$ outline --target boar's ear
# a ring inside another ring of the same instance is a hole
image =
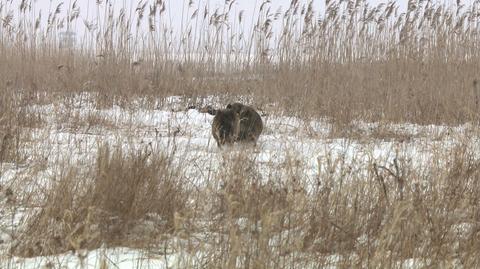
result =
[[[209,114],[215,116],[217,114],[217,110],[210,107],[207,112]]]
[[[228,109],[232,109],[232,105],[230,104],[228,104],[226,108]]]

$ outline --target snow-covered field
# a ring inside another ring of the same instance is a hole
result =
[[[417,168],[428,167],[435,161],[433,155],[450,154],[449,150],[459,144],[467,144],[471,149],[480,147],[474,134],[479,132],[474,124],[456,127],[438,126],[422,126],[410,124],[391,124],[356,122],[351,124],[357,135],[347,136],[338,135],[329,120],[306,121],[298,118],[275,114],[264,115],[264,131],[256,148],[237,145],[230,148],[218,149],[211,135],[211,123],[213,116],[194,109],[186,110],[187,100],[177,97],[173,97],[152,109],[142,109],[141,103],[126,109],[115,105],[107,109],[96,109],[91,100],[82,97],[82,102],[74,101],[69,105],[62,103],[30,106],[27,110],[42,120],[42,126],[30,129],[25,134],[26,143],[21,150],[26,159],[20,164],[2,163],[0,182],[4,190],[8,188],[20,192],[29,192],[29,188],[36,189],[47,186],[58,168],[66,163],[80,166],[88,166],[95,162],[97,147],[106,143],[127,148],[151,148],[167,152],[175,151],[174,161],[184,168],[186,179],[199,189],[220,169],[227,155],[246,151],[250,159],[255,162],[262,179],[282,178],[282,175],[289,173],[292,166],[301,171],[305,182],[315,184],[319,174],[329,169],[328,162],[342,162],[350,171],[346,178],[360,175],[365,172],[368,165],[374,163],[387,167],[399,158]],[[194,268],[196,258],[184,253],[168,251],[168,253],[137,250],[125,248],[103,249],[44,257],[26,258],[12,257],[6,254],[0,260],[0,268],[70,268]],[[2,241],[1,246],[5,254],[13,240],[11,234],[24,224],[23,213],[27,209],[21,208],[14,211],[0,210]],[[2,191],[2,204],[6,203],[7,197]]]

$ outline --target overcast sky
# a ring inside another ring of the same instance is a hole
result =
[[[37,14],[41,9],[43,18],[45,21],[49,10],[54,10],[59,3],[63,2],[62,13],[66,14],[67,9],[75,0],[33,0],[35,6],[35,10]],[[167,4],[167,8],[166,12],[170,16],[171,20],[174,25],[180,26],[181,22],[183,7],[187,6],[189,0],[166,0]],[[262,0],[237,0],[234,4],[233,10],[237,13],[241,10],[244,10],[245,21],[248,21],[248,16],[253,14],[254,10],[258,10],[259,5],[264,1]],[[80,8],[80,18],[87,20],[92,18],[96,11],[96,0],[77,0],[77,4]],[[217,7],[222,7],[226,0],[193,0],[194,6],[204,6],[208,3],[212,11]],[[122,6],[126,6],[129,11],[132,4],[135,8],[140,0],[110,0],[109,2],[114,4],[116,10],[119,10]],[[271,0],[271,10],[276,11],[280,6],[284,11],[290,4],[290,0]],[[324,11],[325,0],[314,0],[314,8],[317,14]],[[20,4],[21,0],[13,0],[10,7],[14,11]],[[373,5],[387,1],[381,0],[367,0]],[[397,4],[403,8],[406,4],[407,0],[397,1]],[[82,28],[82,23],[77,23],[77,28]],[[155,0],[144,0],[142,1],[151,3]],[[0,1],[0,3],[7,2],[7,6],[9,1]],[[308,0],[299,0],[304,3]],[[102,0],[103,4],[105,4],[106,0]],[[81,31],[81,29],[76,29],[76,31]]]
[[[75,24],[71,26],[71,30],[77,33],[77,37],[83,35],[85,29],[83,21],[90,21],[95,17],[96,11],[96,0],[77,0],[77,4],[80,8],[80,14],[79,19]],[[182,17],[189,0],[166,0],[167,4],[166,14],[169,22],[172,26],[179,29],[182,24]],[[75,0],[33,0],[35,8],[35,15],[42,11],[42,18],[45,25],[49,11],[54,10],[59,3],[63,1],[62,14],[66,14],[68,8]],[[254,12],[258,12],[258,7],[264,0],[236,0],[233,7],[233,14],[238,14],[242,9],[244,12],[244,21],[248,27],[249,18]],[[193,0],[193,7],[203,7],[208,3],[210,7],[210,12],[213,12],[216,7],[222,7],[226,0]],[[118,13],[121,7],[126,6],[127,13],[132,5],[134,11],[140,0],[109,0],[109,3],[113,4]],[[281,7],[284,12],[287,9],[291,0],[271,0],[271,9],[273,13]],[[0,0],[0,4],[7,3],[7,8],[3,10],[3,16],[5,16],[5,10],[8,9],[16,11],[20,4],[21,0],[6,1]],[[323,14],[324,10],[325,0],[314,0],[314,9],[317,15]],[[408,0],[400,0],[396,2],[401,9],[405,9]],[[388,1],[384,0],[367,0],[370,4],[375,5]],[[441,3],[454,4],[456,0],[433,0]],[[142,0],[144,2],[152,3],[156,0]],[[302,3],[306,3],[309,0],[298,0]],[[474,0],[462,0],[462,3],[473,1]],[[193,9],[185,16],[190,17]],[[107,0],[102,0],[103,6]],[[143,27],[147,27],[145,22]],[[146,16],[149,14],[147,10]]]

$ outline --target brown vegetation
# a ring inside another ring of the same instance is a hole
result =
[[[457,124],[477,119],[478,112],[473,84],[479,72],[478,25],[478,4],[445,6],[428,1],[410,0],[406,11],[402,12],[393,1],[375,6],[368,5],[366,1],[328,1],[325,15],[317,16],[310,2],[294,1],[282,10],[272,11],[267,0],[257,10],[252,33],[247,27],[241,12],[237,15],[232,7],[235,1],[225,1],[225,8],[212,11],[192,0],[185,8],[184,29],[177,36],[168,31],[170,26],[165,11],[169,1],[157,1],[126,10],[111,9],[101,1],[97,1],[97,18],[106,15],[104,20],[85,21],[87,35],[79,40],[77,48],[60,48],[57,34],[78,22],[82,16],[74,2],[72,6],[60,5],[49,10],[48,26],[37,22],[42,20],[31,4],[5,5],[0,14],[3,19],[0,41],[0,80],[5,88],[23,89],[27,91],[69,92],[90,91],[99,93],[98,99],[120,102],[121,97],[152,95],[160,97],[175,94],[194,96],[220,94],[253,95],[256,105],[261,106],[275,101],[276,109],[300,116],[326,116],[345,122],[356,119],[404,122]],[[148,32],[134,25],[148,23]],[[62,17],[61,9],[68,9],[68,17]]]
[[[82,118],[77,110],[92,106],[95,111],[113,107],[131,111],[138,109],[159,109],[166,96],[177,95],[192,97],[217,96],[220,102],[238,97],[250,98],[255,106],[276,113],[308,119],[326,118],[334,124],[333,136],[353,140],[367,137],[361,131],[353,130],[354,120],[383,122],[455,125],[479,120],[478,86],[476,80],[480,70],[480,4],[445,6],[422,0],[410,0],[406,11],[401,13],[394,1],[372,7],[363,0],[330,0],[324,15],[317,17],[310,2],[293,0],[284,10],[272,11],[268,0],[262,3],[256,14],[252,31],[246,28],[243,16],[230,8],[236,1],[227,0],[223,9],[212,10],[191,0],[185,8],[184,30],[177,34],[170,32],[165,11],[169,1],[141,1],[130,10],[112,9],[103,1],[97,1],[96,19],[83,21],[88,31],[76,47],[60,47],[58,35],[69,24],[82,23],[76,2],[57,6],[48,11],[48,25],[43,25],[34,1],[21,1],[0,1],[0,173],[3,177],[7,164],[28,167],[16,167],[12,185],[1,185],[2,195],[8,198],[4,208],[14,212],[21,208],[25,210],[25,217],[11,233],[12,245],[0,251],[0,263],[13,257],[57,254],[72,250],[125,246],[164,252],[197,255],[194,259],[199,268],[319,268],[334,265],[340,268],[400,268],[410,261],[419,267],[479,267],[480,169],[477,150],[468,143],[459,143],[451,148],[437,148],[425,166],[420,167],[397,151],[393,160],[347,160],[347,155],[318,157],[318,170],[313,177],[307,174],[293,150],[279,163],[262,163],[246,151],[226,154],[218,171],[200,167],[202,184],[184,176],[183,159],[177,160],[176,136],[181,130],[174,130],[172,140],[163,148],[152,149],[151,144],[132,145],[129,137],[115,146],[102,144],[97,151],[95,160],[71,157],[68,153],[36,148],[31,137],[37,129],[67,129],[71,132],[88,132],[92,126],[108,127],[113,132],[131,131],[133,136],[141,136],[134,127],[125,131],[107,116],[93,112]],[[397,140],[399,147],[413,136],[379,128],[371,132],[371,141]],[[44,104],[57,119],[50,123],[33,107]],[[69,141],[85,150],[93,150],[87,142],[81,139]],[[36,180],[38,174],[51,171],[45,187]],[[273,172],[262,175],[259,171],[265,165],[275,166]],[[480,135],[478,129],[473,127],[464,137]],[[86,93],[94,99],[93,103],[78,97]],[[62,16],[61,8],[69,9],[67,17]],[[148,23],[148,30],[142,31],[141,23]],[[125,150],[125,144],[138,148]]]
[[[175,215],[185,210],[188,193],[178,169],[172,165],[171,158],[150,150],[144,151],[133,151],[125,153],[120,147],[114,149],[108,144],[99,149],[95,166],[86,171],[74,167],[64,167],[53,179],[39,211],[29,218],[29,222],[11,250],[16,255],[28,256],[49,255],[74,250],[98,248],[104,244],[108,246],[120,246],[124,245],[146,247],[155,242],[162,233],[172,232],[175,228]]]

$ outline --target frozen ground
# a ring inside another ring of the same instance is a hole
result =
[[[84,253],[70,254],[23,259],[15,258],[9,261],[7,268],[22,268],[26,269],[45,268],[120,268],[124,269],[135,268],[145,268],[149,269],[158,268],[189,268],[189,265],[193,265],[193,261],[188,261],[182,260],[185,256],[184,254],[180,260],[180,255],[170,254],[165,255],[148,253],[142,251],[124,248],[119,248],[115,249],[101,249]]]
[[[479,148],[477,140],[473,134],[477,132],[475,125],[466,125],[457,127],[435,126],[422,126],[410,124],[397,125],[357,122],[352,125],[356,133],[366,139],[359,139],[355,136],[343,137],[335,133],[334,126],[327,121],[305,121],[297,118],[270,114],[263,117],[265,128],[256,149],[237,146],[219,150],[210,135],[212,116],[194,109],[186,110],[185,101],[178,97],[173,97],[151,109],[142,109],[141,104],[125,110],[118,106],[108,109],[96,109],[90,98],[79,98],[70,105],[63,103],[32,106],[29,111],[39,117],[43,123],[40,128],[31,128],[28,132],[28,141],[23,150],[25,160],[19,164],[3,163],[1,169],[1,185],[12,189],[37,188],[48,183],[55,168],[67,162],[88,166],[95,161],[96,148],[104,143],[127,147],[160,149],[167,152],[175,151],[175,161],[185,168],[187,179],[197,187],[201,187],[204,182],[210,180],[210,175],[219,169],[226,155],[247,150],[258,165],[258,170],[263,179],[281,178],[282,173],[288,173],[284,163],[294,163],[295,168],[303,171],[307,182],[314,182],[321,169],[329,169],[327,160],[341,161],[350,167],[351,174],[362,174],[365,166],[370,163],[388,166],[396,159],[402,158],[417,167],[427,166],[432,160],[432,152],[449,154],[449,149],[460,143],[466,143],[473,148]],[[37,268],[52,265],[68,268],[99,268],[102,263],[112,264],[117,268],[174,268],[194,261],[195,257],[188,261],[177,259],[188,256],[175,253],[154,254],[136,250],[122,248],[118,249],[103,249],[74,255],[70,253],[53,257],[42,257],[26,259],[12,258],[0,260],[1,268]],[[23,223],[22,210],[11,212],[2,209],[2,245],[6,249],[10,241],[9,232]],[[7,199],[2,193],[2,204]]]

